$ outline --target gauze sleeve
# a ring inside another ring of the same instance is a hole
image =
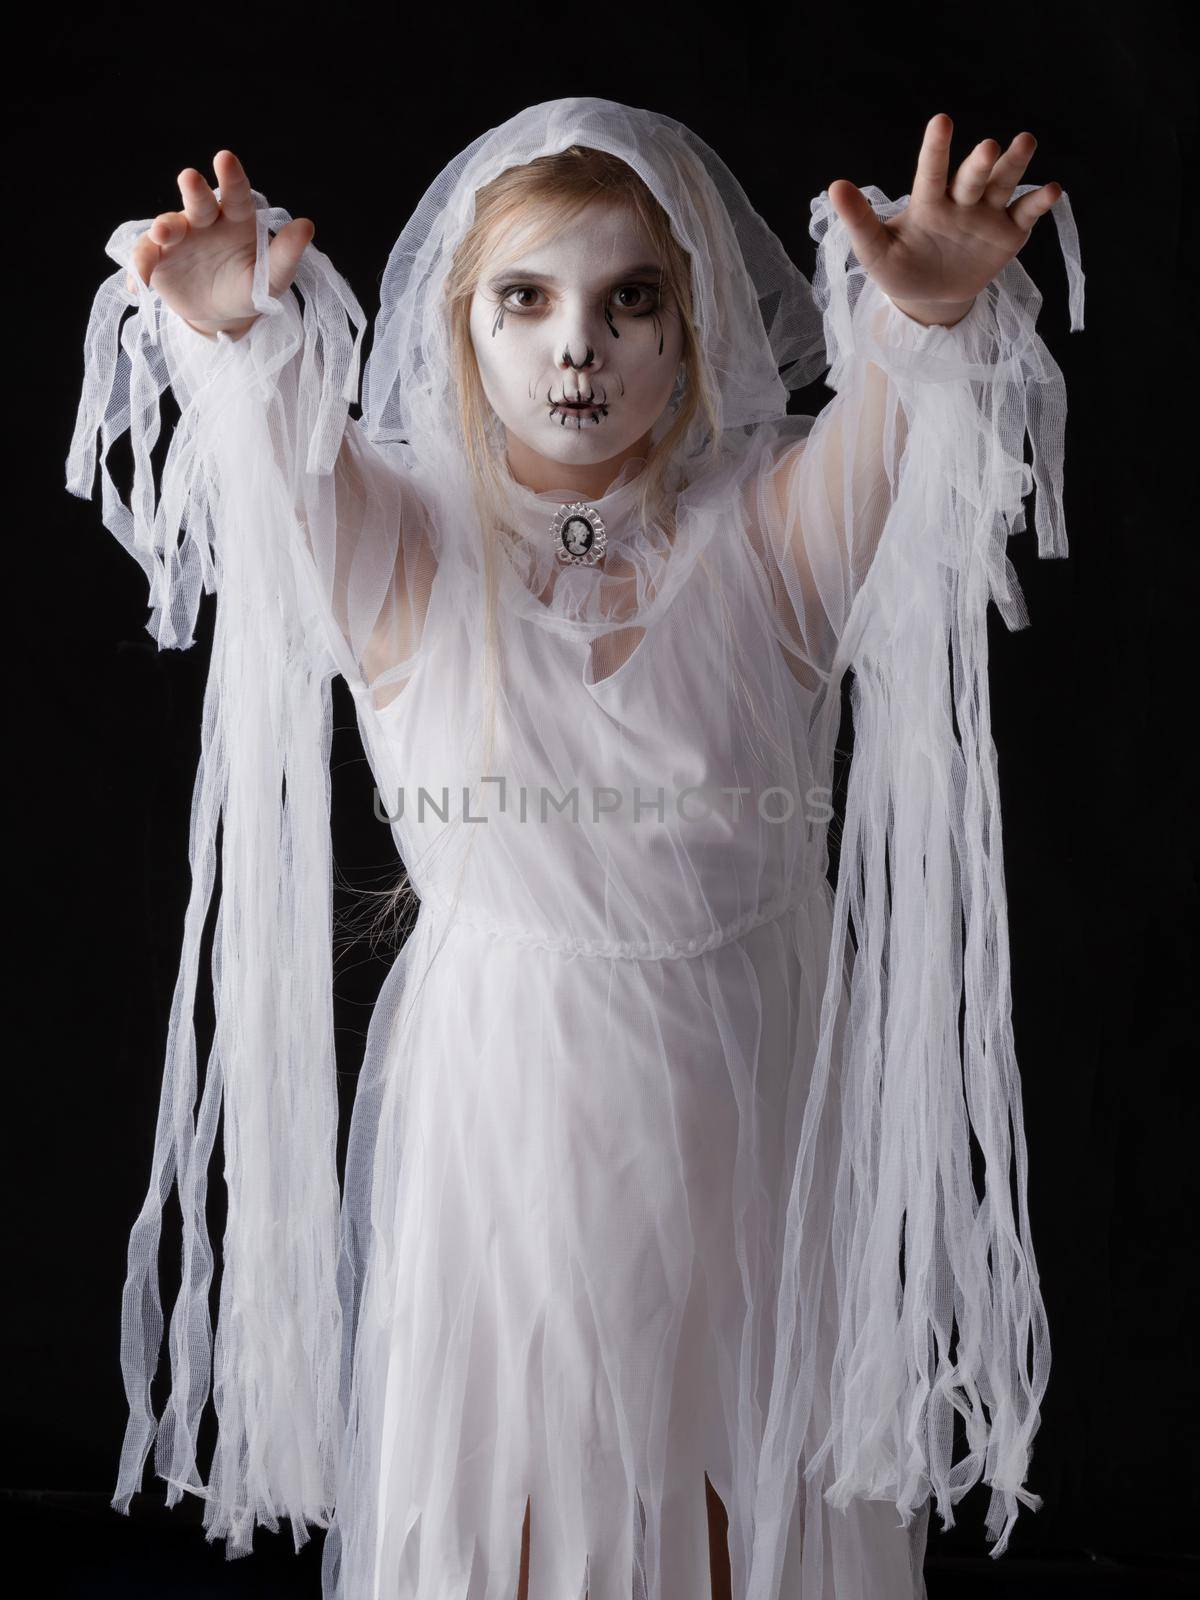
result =
[[[824,194],[813,202],[813,234],[819,244],[814,290],[824,315],[833,400],[803,439],[779,453],[766,474],[757,512],[789,650],[834,691],[849,668],[853,737],[818,1047],[788,1211],[773,1418],[765,1447],[764,1483],[784,1483],[814,1422],[809,1364],[820,1297],[802,1277],[802,1242],[822,1226],[824,1199],[808,1181],[824,1108],[836,1104],[841,1127],[840,1162],[828,1236],[840,1318],[828,1430],[804,1470],[829,1475],[826,1501],[841,1508],[853,1497],[894,1501],[904,1522],[931,1492],[947,1527],[954,1503],[980,1478],[993,1488],[987,1524],[995,1556],[1003,1553],[1021,1504],[1041,1504],[1024,1486],[1049,1368],[1048,1333],[1027,1213],[1027,1154],[1013,1037],[1000,801],[989,708],[987,611],[991,600],[1012,629],[1028,621],[1005,541],[1025,525],[1024,497],[1036,486],[1035,527],[1042,557],[1067,553],[1062,501],[1065,389],[1060,371],[1034,328],[1041,296],[1016,260],[1007,265],[957,326],[924,328],[895,308],[858,265],[846,231]],[[1075,230],[1065,194],[1053,210],[1071,279],[1071,328],[1082,327],[1083,287]],[[873,188],[865,191],[883,218],[902,208]],[[841,696],[830,692],[818,716],[837,718]],[[966,1454],[952,1462],[956,1412]],[[780,1511],[760,1506],[764,1526]]]
[[[149,1192],[132,1230],[122,1308],[121,1359],[129,1409],[114,1506],[127,1511],[151,1446],[172,1506],[185,1491],[204,1497],[208,1538],[226,1538],[228,1556],[249,1550],[255,1523],[290,1518],[297,1547],[331,1515],[341,1424],[339,1393],[337,1106],[332,1009],[332,867],[328,813],[332,675],[343,674],[365,718],[401,691],[419,645],[432,556],[421,496],[404,470],[369,444],[347,410],[356,389],[363,314],[347,284],[313,245],[304,250],[293,293],[268,294],[267,237],[289,219],[259,197],[255,303],[261,314],[242,339],[198,335],[141,283],[134,298],[123,286],[131,248],[149,221],[123,224],[106,249],[123,267],[99,286],[86,333],[84,384],[66,476],[70,491],[90,497],[99,451],[103,522],[140,564],[149,582],[150,632],[161,648],[191,646],[202,592],[215,590],[217,603],[188,847],[192,880],[171,1014]],[[157,1265],[163,1209],[174,1185],[182,1217],[182,1279],[168,1327],[172,1388],[156,1421],[150,1395],[164,1329]],[[207,1175],[221,1118],[228,1204],[215,1339],[208,1310],[213,1257],[205,1219]],[[200,1083],[194,1018],[204,931],[219,867],[220,893],[210,952],[215,1034]],[[197,1462],[197,1435],[210,1390],[219,1429],[207,1484]],[[134,471],[126,500],[109,472],[109,450],[127,433]],[[160,404],[169,387],[180,414],[162,454]]]

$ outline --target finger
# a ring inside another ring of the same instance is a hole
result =
[[[154,271],[162,257],[162,248],[153,241],[149,229],[136,239],[130,257],[132,274],[148,285]],[[127,273],[126,283],[131,293],[135,291],[136,285],[131,276]]]
[[[214,169],[221,191],[220,205],[223,213],[232,221],[241,222],[255,219],[255,205],[249,180],[238,158],[230,150],[221,150],[214,156]]]
[[[976,204],[985,192],[1001,147],[996,140],[989,138],[979,142],[959,166],[949,189],[950,198],[958,204]]]
[[[1014,189],[1021,179],[1037,147],[1037,140],[1031,133],[1023,132],[1016,136],[996,162],[983,197],[984,202],[998,210],[1007,207]]]
[[[310,219],[296,218],[285,225],[272,239],[268,248],[268,270],[269,290],[272,296],[278,296],[288,288],[293,280],[304,250],[314,235],[316,229]]]
[[[1062,196],[1063,192],[1059,184],[1052,181],[1020,197],[1008,210],[1008,214],[1023,231],[1031,230],[1038,219],[1053,207]]]
[[[149,236],[156,245],[165,248],[177,243],[185,237],[188,231],[188,220],[182,212],[162,212],[154,219],[149,230]]]
[[[176,213],[163,213],[156,217],[148,230],[138,237],[131,252],[131,264],[136,275],[147,285],[151,284],[153,272],[157,269],[167,248],[186,235],[187,227],[186,220]],[[132,293],[136,286],[130,282],[129,286]]]
[[[221,213],[221,207],[203,175],[194,168],[183,169],[176,179],[184,205],[184,214],[192,228],[201,228],[211,226]]]
[[[828,193],[837,213],[846,226],[856,258],[864,268],[870,269],[890,246],[892,236],[876,215],[870,203],[857,187],[848,181],[839,179],[830,185]]]
[[[927,124],[919,154],[910,197],[911,201],[929,203],[942,200],[946,193],[951,139],[954,125],[946,113],[938,113]]]

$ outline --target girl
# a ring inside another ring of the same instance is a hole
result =
[[[1027,620],[1005,547],[1034,481],[1040,553],[1062,555],[1062,376],[1033,328],[1041,298],[1015,259],[1040,215],[1053,208],[1072,277],[1072,326],[1082,326],[1082,273],[1065,194],[1021,183],[1036,141],[980,142],[950,177],[948,116],[928,122],[909,197],[838,182],[811,204],[818,269],[810,286],[714,151],[673,118],[596,98],[534,105],[476,140],[433,182],[391,253],[357,420],[348,420],[366,317],[302,220],[266,204],[229,150],[215,157],[218,190],[191,168],[179,177],[183,210],[119,228],[92,316],[68,487],[90,495],[99,429],[105,522],[147,570],[158,644],[188,646],[202,589],[219,595],[192,829],[193,882],[149,1195],[132,1234],[121,1345],[130,1416],[114,1505],[127,1510],[151,1445],[169,1496],[203,1495],[208,1533],[243,1554],[256,1524],[324,1525],[327,1596],[547,1600],[692,1600],[709,1586],[710,1507],[719,1576],[741,1600],[919,1597],[930,1500],[942,1515],[980,1478],[993,1488],[989,1529],[999,1555],[1018,1514],[1048,1369],[1048,1339],[1026,1209],[1026,1155],[1012,1039],[997,773],[988,717],[986,607]],[[373,1013],[339,1199],[329,928],[328,750],[333,675],[344,677],[419,915]],[[183,1280],[169,1326],[174,1388],[159,1420],[148,1397],[163,1330],[155,1267],[162,1206],[174,1181],[183,1215]],[[220,1113],[229,1204],[215,1342],[209,1324],[205,1188]],[[219,848],[222,888],[213,946],[215,1034],[198,1102],[191,1015]],[[825,876],[840,685],[848,670],[855,734],[834,892]],[[827,366],[836,398],[818,417],[787,415],[787,395]],[[150,454],[167,385],[181,407],[156,501]],[[197,1467],[196,1430],[211,1386],[219,1433],[207,1484]],[[136,472],[125,504],[105,458],[128,428]]]

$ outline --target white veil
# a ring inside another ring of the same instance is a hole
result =
[[[644,178],[689,254],[703,358],[731,449],[785,417],[788,394],[830,365],[837,389],[862,351],[863,316],[879,305],[825,196],[813,202],[812,234],[821,247],[815,292],[715,152],[674,119],[598,98],[565,98],[530,107],[470,144],[431,183],[390,254],[364,380],[362,421],[348,420],[366,316],[322,251],[306,248],[292,294],[268,295],[265,245],[290,214],[259,197],[258,320],[242,341],[199,339],[145,286],[124,290],[129,251],[150,220],[123,223],[106,245],[118,268],[97,291],[85,340],[85,383],[68,464],[68,488],[91,496],[99,433],[104,519],[150,579],[152,634],[162,648],[190,646],[201,592],[217,590],[217,618],[191,831],[192,893],[172,1014],[150,1192],[131,1236],[120,1351],[130,1410],[115,1504],[127,1509],[151,1447],[172,1504],[186,1491],[206,1497],[205,1526],[236,1555],[249,1548],[254,1525],[290,1518],[297,1544],[335,1514],[357,1302],[365,1258],[374,1119],[386,1028],[369,1051],[350,1137],[354,1181],[339,1209],[330,948],[329,749],[333,674],[354,692],[365,739],[383,768],[379,691],[406,682],[421,654],[433,571],[475,546],[455,434],[448,333],[437,299],[480,187],[504,169],[577,144],[611,151]],[[995,597],[1011,627],[1025,620],[1003,541],[1023,525],[1021,499],[1037,481],[1040,553],[1062,555],[1062,378],[1031,326],[1041,297],[1013,261],[953,345],[917,335],[909,355],[875,349],[941,478],[916,514],[903,498],[878,566],[912,605],[849,608],[829,683],[854,666],[855,745],[818,1061],[790,1200],[772,1409],[762,1446],[752,1596],[767,1600],[812,1407],[807,1286],[789,1275],[813,1199],[802,1162],[833,1106],[836,988],[849,975],[854,999],[839,1117],[844,1145],[830,1220],[842,1336],[825,1441],[839,1471],[831,1505],[858,1495],[895,1502],[905,1521],[931,1491],[942,1514],[980,1477],[994,1488],[992,1531],[1004,1548],[1023,1489],[1049,1351],[1025,1206],[1025,1151],[1011,1034],[999,808],[986,690],[986,608]],[[174,1183],[183,1215],[183,1278],[170,1321],[172,1391],[159,1420],[149,1400],[162,1334],[157,1258],[162,1212]],[[229,1207],[215,1342],[207,1308],[213,1261],[205,1218],[207,1170],[222,1114]],[[201,1084],[192,1018],[218,864],[222,889],[212,957],[216,1037]],[[1082,277],[1066,195],[1053,210],[1072,280],[1072,326],[1082,326]],[[168,385],[181,408],[157,489],[151,462]],[[197,1430],[211,1387],[218,1443],[207,1484],[197,1462]],[[135,471],[127,501],[113,483],[106,457],[128,430]],[[954,1414],[965,1417],[970,1455],[951,1464]],[[985,1154],[982,1199],[971,1180],[970,1135]],[[390,1019],[404,985],[403,953],[385,990]],[[1032,470],[1020,459],[1027,427],[1035,443]],[[918,927],[925,938],[901,949],[894,936]],[[865,190],[884,215],[902,205]]]
[[[448,164],[429,187],[392,249],[382,281],[380,310],[364,375],[363,413],[372,439],[409,439],[422,462],[447,436],[452,413],[448,338],[444,320],[432,314],[455,248],[473,219],[475,193],[505,169],[578,145],[609,151],[638,173],[670,216],[673,232],[692,258],[694,314],[702,336],[703,354],[717,395],[720,427],[731,428],[783,415],[789,390],[815,380],[825,364],[823,331],[808,279],[797,269],[720,157],[686,126],[665,115],[595,98],[570,98],[533,105],[478,138]]]

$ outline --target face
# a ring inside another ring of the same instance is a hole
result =
[[[670,398],[682,352],[683,335],[675,305],[657,284],[662,264],[635,221],[618,202],[592,201],[556,238],[522,250],[533,224],[505,238],[485,264],[471,302],[470,330],[484,392],[508,434],[510,464],[516,454],[579,469],[613,460],[644,440]]]

